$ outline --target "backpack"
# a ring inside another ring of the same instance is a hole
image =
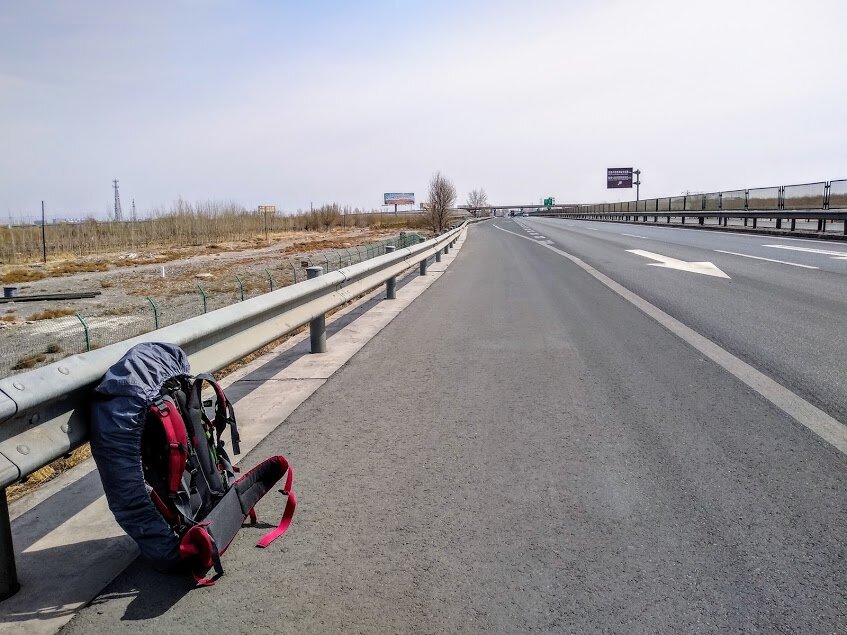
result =
[[[95,390],[91,411],[91,446],[110,508],[121,527],[136,541],[143,556],[162,571],[190,570],[200,585],[211,585],[223,572],[220,558],[246,519],[257,522],[254,506],[283,476],[286,505],[279,524],[257,543],[265,548],[289,528],[297,502],[291,489],[293,473],[285,456],[272,456],[241,476],[228,455],[224,434],[228,428],[233,456],[240,454],[239,437],[234,411],[223,390],[209,373],[191,377],[187,357],[179,347],[164,343],[142,343],[133,347],[108,371]],[[212,389],[212,398],[204,401],[202,391],[207,383]],[[213,567],[217,575],[212,579],[204,576]]]

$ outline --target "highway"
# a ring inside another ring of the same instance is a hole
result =
[[[248,467],[271,453],[284,452],[295,467],[299,508],[291,531],[267,551],[252,546],[264,529],[244,528],[223,558],[227,573],[213,588],[191,590],[190,580],[161,575],[137,561],[62,630],[67,633],[120,632],[441,633],[445,632],[702,633],[762,632],[831,633],[847,629],[847,432],[846,332],[847,244],[596,222],[517,217],[475,225],[451,267],[251,452],[242,464]],[[277,503],[269,495],[257,509],[269,521]]]

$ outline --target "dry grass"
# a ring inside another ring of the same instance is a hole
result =
[[[14,322],[17,318],[13,315],[2,315],[4,316],[0,316],[0,321],[7,322]]]
[[[52,319],[72,315],[76,312],[72,309],[46,309],[32,314],[28,319],[34,321]]]
[[[40,280],[49,276],[46,272],[40,269],[20,268],[14,268],[4,273],[0,274],[0,283],[4,284],[24,282],[30,282]]]
[[[78,273],[84,273],[101,271],[105,271],[109,269],[109,264],[101,261],[87,261],[80,262],[66,261],[64,262],[56,263],[49,266],[49,272],[51,276],[71,275]]]
[[[47,356],[43,353],[37,353],[19,359],[17,363],[11,368],[14,370],[23,370],[35,367],[37,365],[43,364],[47,360]]]
[[[9,501],[13,501],[36,489],[45,483],[55,478],[72,467],[91,457],[90,445],[86,443],[73,451],[68,455],[53,462],[31,474],[26,481],[8,486],[6,492]]]

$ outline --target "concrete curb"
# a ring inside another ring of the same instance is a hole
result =
[[[89,459],[10,506],[19,579],[22,588],[16,595],[0,603],[0,632],[42,634],[55,633],[96,596],[138,556],[134,542],[120,529],[108,508],[94,461]],[[280,424],[399,313],[438,279],[457,256],[466,238],[466,228],[448,254],[442,256],[440,263],[430,263],[425,276],[419,276],[417,264],[406,276],[407,283],[397,289],[397,299],[382,301],[366,311],[363,306],[386,294],[383,286],[327,319],[327,327],[344,318],[356,317],[327,339],[327,353],[316,355],[299,355],[296,349],[310,338],[307,330],[293,337],[273,351],[254,360],[225,378],[221,385],[235,393],[246,393],[234,405],[238,417],[243,457]],[[293,359],[280,370],[276,362],[287,353]]]

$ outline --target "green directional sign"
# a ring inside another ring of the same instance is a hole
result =
[[[554,205],[554,201],[555,201],[554,197],[549,197],[544,199],[544,206],[548,207],[552,207]]]

